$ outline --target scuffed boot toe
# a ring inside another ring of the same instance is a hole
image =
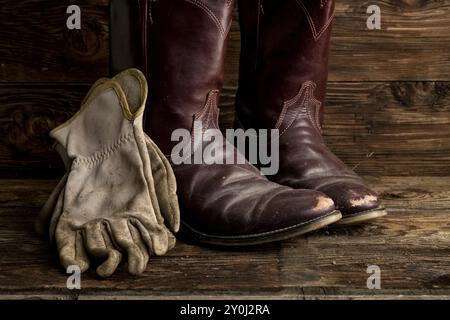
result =
[[[260,195],[252,201],[245,198],[246,208],[242,203],[236,202],[230,206],[223,206],[224,214],[220,214],[211,211],[207,217],[208,221],[190,223],[185,221],[184,230],[193,238],[200,242],[214,245],[227,246],[242,246],[255,245],[283,240],[301,235],[324,227],[340,220],[343,215],[336,209],[332,199],[317,191],[282,187],[269,183],[271,187],[264,196]],[[251,207],[247,206],[251,202]]]
[[[320,190],[330,196],[335,202],[337,207],[342,213],[343,219],[338,223],[343,225],[363,222],[387,215],[386,210],[381,205],[377,195],[362,183],[360,182],[354,182],[344,181],[341,183],[334,183],[320,188]]]
[[[265,214],[268,218],[262,220],[268,223],[268,226],[264,226],[264,228],[281,229],[293,226],[306,225],[332,215],[340,216],[332,199],[324,194],[318,191],[302,189],[287,189],[273,197],[270,202],[267,203]]]

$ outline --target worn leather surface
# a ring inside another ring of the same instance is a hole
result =
[[[275,182],[295,188],[308,188],[321,191],[332,198],[343,215],[356,213],[378,208],[380,204],[374,192],[367,188],[363,181],[328,149],[321,136],[321,122],[323,117],[328,68],[328,55],[335,0],[240,0],[239,5],[242,43],[239,88],[236,100],[236,126],[247,128],[276,128],[280,130],[280,172],[271,178]]]
[[[201,122],[204,130],[198,134],[208,139],[209,129],[218,129],[218,96],[223,84],[223,72],[226,47],[234,2],[229,0],[180,0],[162,1],[152,1],[148,8],[151,21],[147,25],[147,73],[149,81],[149,91],[150,107],[146,120],[146,131],[166,155],[170,155],[176,143],[170,141],[173,130],[182,128],[194,133],[193,126],[194,120]],[[335,209],[332,201],[322,193],[310,190],[297,190],[271,182],[249,163],[237,164],[207,164],[213,160],[207,156],[202,164],[172,164],[177,181],[179,198],[183,222],[198,231],[210,235],[227,236],[232,237],[273,231],[315,219],[330,213]],[[209,143],[201,143],[193,148],[208,146],[225,151],[215,158],[240,156],[233,146],[226,148],[227,142],[215,140]]]
[[[52,131],[51,135],[61,147],[57,149],[65,162],[68,172],[58,185],[43,208],[36,224],[38,232],[47,233],[56,243],[63,266],[78,265],[83,272],[90,264],[89,256],[105,260],[97,269],[99,276],[109,276],[114,272],[122,258],[122,252],[127,254],[130,274],[139,274],[143,272],[151,255],[161,255],[174,246],[175,239],[172,233],[179,229],[179,213],[175,191],[174,177],[170,175],[168,163],[163,160],[162,154],[151,140],[145,136],[142,127],[142,115],[146,99],[147,87],[144,76],[138,70],[127,70],[115,80],[102,79],[95,84],[85,100],[79,112],[66,123]]]

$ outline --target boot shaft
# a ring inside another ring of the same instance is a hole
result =
[[[332,22],[334,10],[334,0],[242,0],[238,2],[239,8],[241,31],[241,54],[239,88],[237,96],[237,118],[246,127],[275,127],[279,121],[285,107],[289,107],[306,101],[319,102],[310,104],[319,110],[311,110],[316,115],[318,126],[323,116],[323,104],[325,96],[328,68],[328,56]]]
[[[231,23],[234,0],[139,0],[133,1],[113,0],[114,5],[111,10],[112,28],[115,32],[112,36],[112,70],[118,71],[125,67],[133,66],[142,69],[149,81],[149,106],[145,122],[146,131],[166,153],[171,149],[170,137],[173,130],[180,128],[191,130],[194,119],[210,101],[217,103],[217,96],[223,85],[224,64],[227,41]],[[126,54],[121,54],[120,46],[130,43],[130,47]],[[209,123],[218,119],[207,119]]]
[[[171,145],[170,140],[171,133],[174,129],[181,128],[192,130],[193,120],[202,110],[211,98],[211,94],[217,94],[223,85],[224,63],[228,35],[231,24],[232,13],[234,2],[230,0],[173,0],[169,1],[154,1],[149,3],[146,42],[148,55],[145,59],[149,82],[150,111],[146,121],[146,130],[153,139],[161,145]],[[216,117],[210,121],[219,121]],[[166,152],[170,149],[163,146]]]
[[[171,107],[182,104],[186,108],[190,108],[194,111],[198,111],[193,105],[203,104],[208,92],[215,89],[221,89],[223,82],[223,71],[226,48],[225,44],[230,26],[233,2],[224,0],[176,0],[166,1],[149,1],[146,41],[147,48],[146,53],[147,70],[153,93],[152,102],[163,103]]]

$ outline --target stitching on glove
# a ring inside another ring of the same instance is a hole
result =
[[[73,162],[73,166],[76,167],[85,165],[91,168],[97,165],[105,160],[118,149],[124,144],[129,141],[130,141],[133,136],[133,132],[132,131],[122,136],[114,143],[88,157],[80,157],[76,158]]]

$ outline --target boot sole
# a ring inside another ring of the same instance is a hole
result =
[[[334,224],[338,225],[348,225],[360,223],[375,219],[381,217],[386,216],[387,212],[385,208],[375,208],[377,209],[373,209],[349,215],[343,215],[343,218],[339,221]]]
[[[191,239],[201,243],[217,246],[233,247],[242,246],[249,246],[262,244],[284,240],[291,238],[313,231],[317,230],[341,220],[342,216],[340,212],[336,210],[324,216],[309,221],[285,228],[268,232],[249,235],[233,236],[222,236],[210,235],[200,232],[183,222],[182,223],[180,232],[182,232]]]

